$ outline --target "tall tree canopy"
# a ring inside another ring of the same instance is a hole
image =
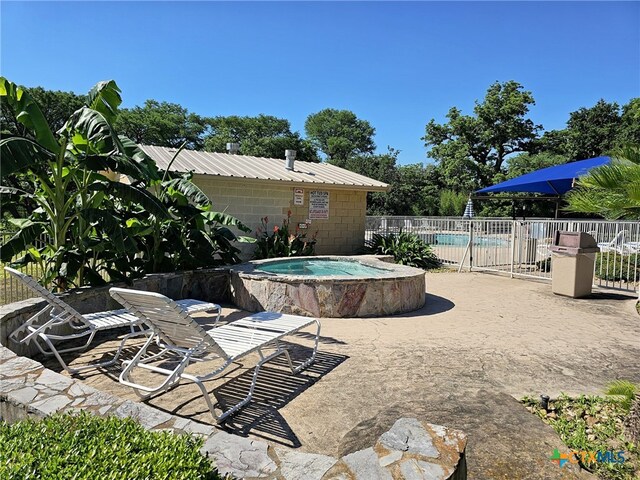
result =
[[[474,115],[464,115],[455,106],[448,111],[446,124],[437,124],[433,118],[426,126],[425,145],[429,148],[428,155],[438,162],[447,178],[454,180],[458,173],[465,172],[471,177],[463,180],[461,185],[457,180],[450,186],[456,189],[473,189],[490,184],[494,176],[501,171],[507,156],[516,153],[530,150],[541,126],[535,125],[527,116],[530,106],[535,104],[532,94],[515,81],[508,81],[504,83],[497,82],[490,86],[482,102],[475,101]]]
[[[203,137],[206,129],[205,120],[197,114],[191,113],[185,108],[175,103],[161,102],[149,99],[145,101],[144,107],[137,106],[130,109],[123,109],[119,112],[114,125],[117,130],[139,144],[162,146],[178,148],[185,142],[188,149],[202,149],[204,145]]]
[[[360,119],[352,112],[348,110],[339,110],[328,108],[314,114],[309,115],[305,123],[305,130],[307,137],[317,149],[324,153],[330,163],[340,166],[344,166],[347,160],[353,156],[373,153],[376,147],[373,138],[375,130],[368,121]]]
[[[87,99],[87,95],[78,95],[72,92],[57,91],[47,90],[41,87],[35,87],[31,88],[23,87],[19,87],[25,92],[39,105],[42,114],[52,130],[55,132],[62,128],[69,117],[77,110],[83,107]],[[15,116],[13,111],[5,103],[0,106],[0,123],[5,134],[14,135],[26,135],[28,130]]]
[[[365,154],[353,156],[346,160],[343,167],[353,172],[390,184],[392,184],[397,181],[397,168],[396,163],[399,151],[388,146],[388,152],[381,154]],[[367,213],[373,215],[379,215],[388,214],[391,207],[388,203],[390,198],[386,193],[376,192],[369,192],[367,195]]]
[[[204,147],[207,151],[220,152],[226,152],[226,143],[239,143],[239,154],[273,158],[284,158],[286,149],[296,150],[298,160],[316,162],[320,161],[316,151],[311,143],[301,138],[298,132],[291,132],[290,121],[273,116],[261,114],[255,117],[245,116],[220,116],[207,119],[207,123],[210,128],[210,133],[205,137]]]
[[[618,103],[609,103],[601,99],[591,108],[583,108],[571,113],[567,123],[568,147],[567,153],[572,160],[578,160],[596,157],[606,154],[615,146],[617,133],[621,122]]]

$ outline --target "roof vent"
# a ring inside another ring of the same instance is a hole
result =
[[[292,150],[289,149],[285,150],[286,163],[285,168],[288,170],[294,170],[294,163],[296,156],[296,150]]]
[[[230,154],[237,154],[239,150],[239,144],[237,143],[228,143],[226,144],[227,152]]]

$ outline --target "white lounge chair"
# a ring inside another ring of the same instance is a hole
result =
[[[112,365],[117,361],[127,340],[133,336],[148,335],[152,332],[138,318],[124,309],[87,314],[81,314],[54,294],[42,286],[32,277],[10,267],[3,267],[7,272],[20,281],[37,294],[46,300],[48,305],[27,320],[9,335],[10,340],[19,344],[26,344],[33,342],[44,355],[54,355],[64,369],[72,375],[86,369]],[[132,332],[123,338],[114,357],[110,360],[80,366],[72,368],[64,361],[61,355],[70,352],[86,349],[92,342],[97,332],[114,329],[128,326]],[[183,308],[192,313],[214,310],[218,311],[218,319],[222,310],[217,304],[191,299],[187,299],[176,302]],[[86,338],[86,342],[79,346],[60,349],[56,347],[56,343]],[[58,331],[53,334],[54,327]],[[72,333],[64,333],[65,329]]]
[[[621,254],[628,253],[626,248],[625,239],[627,232],[626,230],[620,230],[613,239],[609,242],[598,242],[597,245],[600,249],[601,253],[613,252]]]
[[[206,331],[190,317],[189,313],[170,299],[160,294],[112,287],[111,296],[150,326],[158,337],[164,350],[159,354],[148,356],[146,351],[153,341],[153,337],[149,339],[131,361],[122,362],[125,366],[119,379],[122,384],[132,387],[143,399],[174,387],[182,379],[193,381],[199,387],[212,415],[219,423],[251,401],[261,365],[280,355],[285,354],[292,373],[296,374],[313,362],[317,351],[321,322],[313,318],[268,312],[260,312],[230,323]],[[203,382],[213,379],[231,364],[252,352],[258,352],[260,360],[255,368],[248,394],[236,404],[218,414]],[[280,343],[281,339],[313,324],[317,325],[314,348],[309,358],[295,367],[286,348]],[[142,385],[131,380],[131,373],[137,366],[167,377],[156,385]],[[191,361],[220,360],[212,371],[204,375],[192,375],[184,372]],[[149,364],[165,352],[177,355],[177,365],[172,369]],[[266,354],[262,351],[267,348],[274,348],[273,352]]]

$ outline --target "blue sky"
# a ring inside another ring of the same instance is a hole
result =
[[[493,81],[516,80],[533,93],[536,103],[529,116],[547,129],[563,128],[570,112],[603,98],[623,104],[640,95],[640,2],[355,2],[284,3],[158,2],[2,2],[1,6],[0,69],[2,75],[19,84],[84,93],[99,80],[115,78],[123,92],[124,106],[139,104],[150,98],[178,103],[201,115],[256,115],[262,112],[291,120],[293,130],[303,131],[306,116],[327,107],[351,110],[374,125],[379,152],[388,145],[401,150],[400,164],[427,161],[422,140],[425,125],[432,117],[441,122],[450,107],[457,106],[468,114]]]

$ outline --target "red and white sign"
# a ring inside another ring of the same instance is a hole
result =
[[[300,188],[294,188],[294,205],[299,206],[303,206],[304,204],[304,189]]]

